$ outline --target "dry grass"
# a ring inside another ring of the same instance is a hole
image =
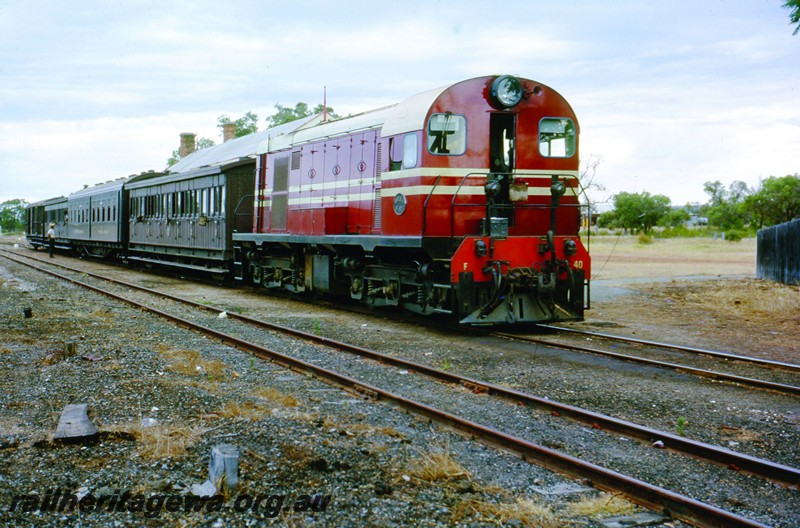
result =
[[[696,275],[753,275],[755,271],[755,262],[756,248],[755,239],[747,239],[737,242],[699,238],[658,239],[651,244],[639,244],[636,236],[618,237],[591,237],[592,279],[614,279],[638,277],[650,277],[657,278]]]
[[[215,412],[216,415],[223,418],[231,418],[250,421],[257,421],[271,414],[270,408],[250,401],[240,402],[228,401],[221,410]]]
[[[196,442],[202,433],[202,429],[178,424],[157,424],[147,427],[139,422],[103,428],[103,431],[113,434],[125,434],[132,435],[138,444],[139,455],[146,459],[159,459],[179,457],[186,453],[187,449]]]
[[[430,453],[422,453],[419,459],[410,462],[405,474],[410,477],[421,481],[432,482],[461,478],[471,478],[471,473],[453,458],[451,454],[445,451],[438,451]]]
[[[381,435],[395,438],[404,439],[408,436],[391,427],[385,426],[378,427],[369,424],[359,423],[346,423],[344,424],[333,421],[330,417],[326,417],[323,421],[321,427],[327,430],[335,429],[345,436],[366,436]]]
[[[539,528],[556,528],[564,525],[549,506],[527,499],[518,499],[512,503],[502,503],[498,504],[471,498],[459,502],[454,508],[453,516],[456,521],[463,521],[470,518],[502,525],[510,521],[518,521],[524,526]]]
[[[298,400],[293,396],[289,394],[283,393],[272,387],[262,387],[257,389],[253,393],[254,396],[265,399],[273,403],[286,407],[294,407],[298,406]]]
[[[171,349],[165,345],[158,345],[158,352],[170,362],[169,368],[173,371],[188,376],[205,375],[217,379],[222,378],[227,366],[224,362],[215,359],[209,360],[202,358],[199,352],[194,350],[177,350]]]
[[[586,497],[576,502],[569,504],[568,510],[571,514],[576,515],[596,518],[621,515],[630,515],[636,511],[636,506],[626,500],[617,496],[604,494],[594,497]]]
[[[685,302],[700,305],[710,305],[718,314],[730,317],[740,316],[744,314],[751,318],[756,318],[757,323],[769,324],[784,319],[794,319],[796,323],[800,323],[800,287],[783,285],[766,281],[749,280],[737,281],[734,286],[728,281],[720,281],[707,287],[701,292],[688,292],[684,297]]]

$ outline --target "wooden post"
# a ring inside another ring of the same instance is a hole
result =
[[[218,491],[224,495],[236,488],[238,481],[238,474],[239,454],[237,446],[229,444],[221,444],[212,448],[209,466],[209,473],[210,479]]]
[[[58,440],[79,440],[88,439],[94,437],[98,434],[98,430],[88,418],[88,404],[70,404],[65,407],[61,415],[54,438]]]

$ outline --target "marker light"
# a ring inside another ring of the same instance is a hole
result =
[[[496,78],[491,85],[490,94],[494,101],[500,106],[506,108],[510,108],[516,106],[521,100],[523,96],[523,90],[521,82],[517,77],[505,75]]]

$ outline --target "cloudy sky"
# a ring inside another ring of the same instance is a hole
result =
[[[597,199],[622,191],[666,194],[676,204],[706,201],[703,182],[741,180],[755,187],[763,177],[800,173],[800,35],[795,36],[782,0],[469,0],[227,1],[0,0],[0,202],[18,197],[33,201],[71,193],[84,186],[148,170],[162,170],[184,131],[220,141],[217,117],[225,114],[235,119],[252,110],[262,119],[274,112],[276,102],[289,107],[302,100],[312,106],[322,102],[323,87],[327,85],[328,103],[341,115],[391,104],[419,92],[475,76],[513,72],[553,87],[570,101],[580,121],[582,163],[597,161],[596,180],[607,188]]]

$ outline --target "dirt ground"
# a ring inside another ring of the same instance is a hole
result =
[[[592,307],[583,326],[608,327],[608,333],[635,335],[639,337],[718,349],[795,363],[800,362],[800,288],[755,279],[756,244],[754,238],[735,242],[707,239],[674,239],[656,240],[650,244],[639,244],[637,237],[626,237],[596,237],[591,240],[592,268]]]

